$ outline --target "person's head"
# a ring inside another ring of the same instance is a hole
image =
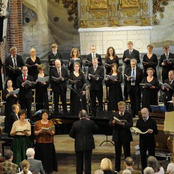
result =
[[[167,174],[174,174],[174,163],[169,163],[167,167]]]
[[[135,69],[137,64],[137,60],[135,59],[131,59],[130,63],[131,67],[131,68]]]
[[[54,42],[51,46],[51,49],[53,53],[57,52],[58,48],[58,45],[55,43]]]
[[[42,110],[41,116],[43,121],[44,119],[45,121],[49,119],[48,118],[49,114],[47,110],[45,109],[46,110]]]
[[[123,170],[122,174],[131,174],[131,171],[127,169]]]
[[[111,46],[109,47],[108,47],[107,51],[107,55],[105,56],[109,57],[111,56],[115,57],[115,49]]]
[[[152,45],[148,45],[147,47],[147,51],[150,53],[152,53],[153,49],[153,46]]]
[[[35,48],[31,48],[30,51],[30,55],[33,56],[31,57],[36,56],[36,49]]]
[[[141,111],[142,118],[143,120],[147,120],[147,119],[149,116],[149,112],[147,108],[142,108]]]
[[[18,116],[21,121],[24,121],[26,117],[26,111],[22,109],[18,112]]]
[[[129,50],[132,50],[133,48],[133,42],[132,41],[128,41],[127,45]]]
[[[98,64],[98,59],[97,58],[93,58],[92,61],[93,66],[97,66]]]
[[[117,72],[118,70],[118,65],[115,63],[114,62],[111,66],[111,75],[113,72]]]
[[[80,57],[80,53],[78,49],[79,48],[72,48],[70,56],[71,58],[76,57],[76,58]]]
[[[45,68],[45,65],[44,64],[40,64],[40,66],[39,64],[37,68],[39,72],[40,73],[44,72]]]
[[[87,110],[82,109],[84,110],[79,111],[79,119],[87,118],[88,116],[87,112],[85,111]]]
[[[111,160],[107,158],[103,158],[101,161],[100,165],[100,169],[104,171],[107,170],[112,170],[112,164]]]
[[[80,64],[77,62],[75,62],[74,65],[74,70],[80,72]]]
[[[123,101],[119,101],[121,102],[118,102],[117,106],[118,104],[118,108],[119,112],[123,113],[124,112],[125,112],[126,107],[126,103]]]
[[[34,158],[35,154],[35,150],[33,148],[29,148],[26,150],[26,154],[27,158]]]
[[[103,171],[98,169],[98,170],[95,171],[94,174],[104,174],[104,172]]]
[[[155,174],[155,173],[152,167],[146,167],[143,172],[143,174]]]
[[[163,48],[164,54],[168,54],[169,52],[169,46],[168,45],[164,45]]]
[[[18,114],[19,110],[19,105],[17,104],[13,104],[12,107],[12,111],[17,114]]]
[[[12,161],[13,159],[13,152],[11,150],[7,150],[6,152],[5,150],[5,155],[4,156],[6,160],[8,160]]]
[[[154,171],[155,172],[159,172],[160,170],[160,165],[157,159],[153,156],[149,156],[147,160],[147,166],[152,167]]]
[[[170,81],[174,79],[174,71],[172,70],[171,69],[168,73],[168,78]]]
[[[134,162],[132,158],[130,157],[126,157],[125,162],[124,160],[124,164],[128,167],[129,167],[133,166]]]
[[[27,66],[23,66],[22,69],[22,73],[25,77],[28,73],[28,69]]]
[[[10,50],[10,54],[14,57],[16,57],[17,53],[17,48],[15,47],[11,47]]]
[[[152,77],[154,73],[154,69],[150,67],[150,68],[147,69],[146,72],[148,76]]]
[[[6,88],[9,88],[13,86],[13,83],[11,79],[8,79],[6,82]]]
[[[95,53],[96,52],[96,48],[95,45],[92,45],[90,49],[91,51],[91,53]]]
[[[60,67],[61,69],[61,61],[58,59],[56,59],[55,62],[55,67],[59,69]]]
[[[28,170],[30,166],[30,165],[28,160],[23,160],[20,164],[22,170],[24,174],[28,174]]]

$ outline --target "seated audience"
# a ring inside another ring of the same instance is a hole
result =
[[[152,167],[154,171],[155,174],[164,174],[164,169],[159,163],[157,159],[153,156],[149,156],[147,162],[147,166]]]
[[[39,160],[34,159],[35,153],[34,149],[32,148],[28,148],[26,152],[27,160],[29,161],[30,165],[29,170],[32,172],[37,172],[43,174],[45,174],[45,172],[43,168],[42,162]]]
[[[125,169],[125,171],[124,169],[122,173],[125,174],[131,174],[131,171],[127,169]]]
[[[143,174],[154,174],[154,171],[152,167],[146,167],[143,172]]]
[[[101,170],[105,173],[103,174],[114,174],[114,172],[112,168],[112,164],[111,160],[107,158],[103,158],[101,161],[100,166]]]
[[[11,171],[18,172],[18,165],[12,162],[13,158],[13,152],[11,150],[7,150],[5,153],[4,158],[5,156],[6,161],[2,163],[3,174],[7,174],[8,171]]]
[[[165,173],[170,174],[174,174],[174,163],[169,163],[167,167],[167,172]]]
[[[30,170],[29,172],[29,168],[30,166],[29,161],[25,160],[23,160],[20,164],[22,171],[16,174],[32,174]]]
[[[137,170],[134,170],[133,168],[134,162],[132,158],[131,157],[127,157],[124,162],[124,164],[127,170],[130,170],[132,174],[141,174],[141,171]],[[118,173],[121,174],[123,173],[123,170],[122,170]]]

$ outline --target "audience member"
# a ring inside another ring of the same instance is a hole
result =
[[[131,171],[127,169],[123,170],[122,174],[131,174]]]
[[[43,174],[45,174],[45,172],[43,168],[42,162],[39,160],[34,159],[35,153],[34,149],[32,148],[28,148],[26,152],[27,160],[29,161],[30,165],[29,169],[33,174],[33,172],[37,172]]]
[[[174,163],[169,163],[167,167],[167,172],[165,173],[170,174],[174,174]]]
[[[143,174],[154,174],[154,171],[152,167],[147,167],[143,170]]]
[[[164,168],[160,165],[157,159],[153,156],[149,156],[147,160],[147,166],[152,167],[155,173],[156,174],[164,174],[165,172],[164,173]]]
[[[93,135],[94,131],[98,129],[98,126],[92,121],[89,118],[86,111],[84,110],[83,110],[79,112],[79,120],[73,123],[72,127],[69,133],[69,136],[75,139],[75,143],[76,161],[76,174],[82,174],[83,172],[83,170],[85,170],[85,174],[91,174],[91,161],[92,151],[95,147]],[[85,163],[85,167],[84,165]]]
[[[107,158],[103,158],[101,161],[100,165],[100,169],[105,173],[103,174],[113,174],[116,172],[113,171],[112,164],[111,160]]]
[[[29,172],[29,168],[30,166],[29,161],[25,160],[23,160],[20,164],[22,171],[16,174],[32,174],[30,170]]]
[[[3,174],[7,174],[9,170],[16,172],[18,172],[18,165],[12,162],[13,158],[13,152],[11,150],[7,150],[6,152],[5,150],[5,155],[4,156],[6,160],[6,161],[2,163]]]

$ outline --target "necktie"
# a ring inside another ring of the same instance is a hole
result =
[[[59,77],[61,77],[61,73],[60,69],[58,69],[58,73]]]
[[[131,55],[132,51],[130,49],[129,51],[129,55]]]
[[[94,53],[92,53],[92,58],[94,58]]]
[[[94,66],[94,73],[96,70],[96,66]]]
[[[23,77],[24,83],[26,80],[26,76]]]
[[[135,81],[135,72],[133,68],[132,73],[132,83],[136,82]]]
[[[16,68],[17,67],[16,63],[16,59],[14,57],[13,60],[13,67]]]

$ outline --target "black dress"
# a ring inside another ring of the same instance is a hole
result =
[[[49,85],[49,81],[47,81],[45,85],[40,82],[37,82],[36,86],[35,84],[36,92],[36,110],[45,109],[49,110],[47,109],[49,109],[48,104],[48,94],[47,89]],[[44,78],[45,77],[49,75],[44,74]]]
[[[35,81],[37,77],[38,73],[38,71],[37,66],[33,66],[36,64],[41,64],[39,56],[38,58],[37,56],[35,62],[32,61],[31,57],[29,57],[29,59],[28,57],[26,61],[26,65],[28,68],[28,74],[33,77],[34,82]]]
[[[143,58],[143,62],[144,72],[144,77],[148,76],[147,75],[146,70],[151,67],[152,68],[153,68],[155,72],[154,73],[154,77],[156,77],[157,79],[156,67],[158,63],[158,60],[156,54],[153,54],[150,59],[146,56],[148,55],[146,53]]]
[[[2,75],[0,74],[0,90],[4,89],[2,87]],[[1,58],[0,59],[0,73],[3,66]]]
[[[116,63],[118,66],[119,68],[119,63],[118,56],[115,57],[111,60],[110,58],[106,58],[105,61],[106,65],[105,63],[106,73],[106,74],[110,74],[111,72],[111,68],[112,70],[111,66],[108,66],[111,65],[114,63]],[[107,65],[108,63],[109,65]]]
[[[147,81],[147,77],[145,77],[142,81],[142,83],[149,83],[153,86],[155,86],[155,89],[151,89],[150,87],[143,88],[143,92],[142,105],[143,109],[144,107],[149,109],[150,112],[151,110],[150,105],[158,105],[158,98],[159,84],[158,80],[154,77],[152,81],[150,82]]]
[[[81,95],[82,98],[82,109],[85,109],[86,111],[86,95],[82,95],[81,94],[82,91],[85,91],[85,89],[83,89],[85,82],[85,77],[83,73],[81,72],[78,77],[74,75],[73,71],[70,75],[70,80],[77,81],[76,84],[72,84],[72,88],[76,90],[79,93],[77,94],[72,90],[71,89],[70,100],[70,111],[72,114],[77,116],[80,110],[81,110],[81,106],[80,99],[79,95]]]
[[[68,69],[70,72],[70,73],[74,71],[74,67],[73,69],[74,65],[74,63],[77,62],[81,65],[79,66],[82,67],[82,59],[80,58],[75,59],[71,58],[70,58],[68,62]],[[69,62],[71,62],[70,66],[69,63]]]
[[[122,81],[122,75],[119,71],[116,77],[117,79],[117,81],[109,80],[105,81],[106,85],[109,87],[109,95],[108,99],[109,101],[108,106],[108,110],[111,111],[113,110],[118,111],[118,107],[117,106],[118,102],[123,100],[121,85]]]
[[[2,96],[4,101],[6,101],[5,105],[5,109],[4,113],[6,117],[5,118],[5,132],[8,133],[12,130],[10,130],[11,128],[9,124],[10,120],[9,117],[12,111],[12,106],[13,104],[17,104],[17,97],[15,97],[12,95],[10,95],[7,99],[6,96],[9,92],[7,89],[4,89],[3,92],[3,96]]]

